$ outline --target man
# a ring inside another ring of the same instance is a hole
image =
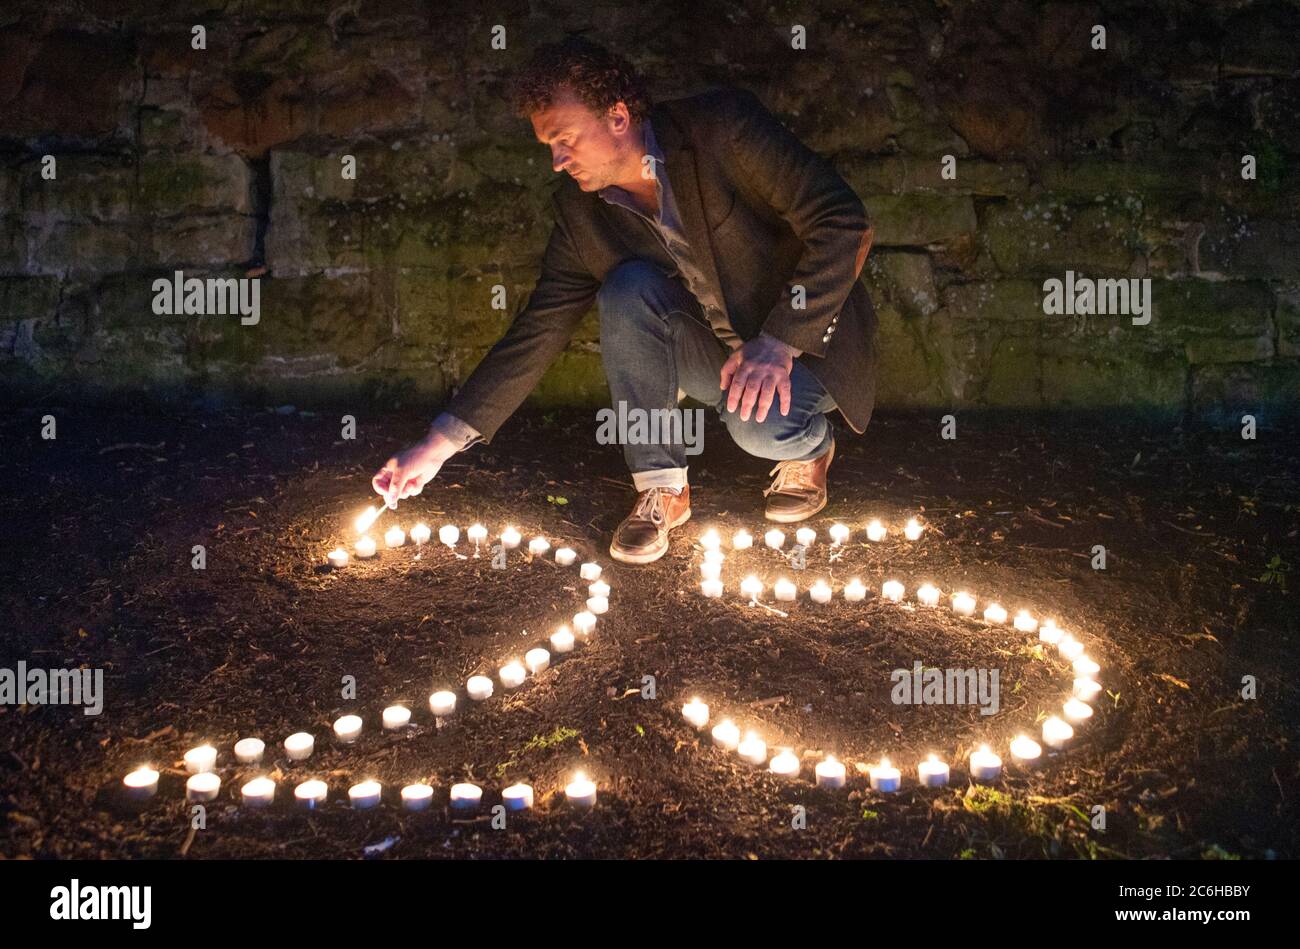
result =
[[[766,518],[780,522],[801,521],[824,508],[835,441],[827,414],[837,407],[854,432],[864,432],[872,410],[875,385],[875,313],[858,278],[874,234],[862,203],[831,166],[797,140],[747,91],[722,90],[652,106],[640,79],[626,61],[589,42],[574,39],[540,48],[515,84],[516,105],[552,153],[553,168],[568,175],[554,195],[555,222],[535,289],[523,310],[434,422],[428,437],[388,461],[372,482],[389,503],[418,493],[453,453],[492,437],[560,354],[593,301],[599,307],[602,360],[614,402],[647,412],[672,410],[685,394],[716,408],[731,436],[748,453],[777,462],[766,496]],[[639,499],[610,542],[611,557],[629,563],[649,563],[667,552],[669,533],[691,516],[685,445],[679,443],[623,446]]]

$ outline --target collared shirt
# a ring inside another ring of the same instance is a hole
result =
[[[724,311],[703,274],[696,264],[684,230],[667,171],[665,158],[648,118],[642,121],[643,155],[652,158],[658,199],[658,215],[651,217],[638,208],[630,192],[614,184],[598,190],[598,195],[608,203],[632,211],[656,235],[677,268],[672,277],[680,276],[688,288],[705,309],[714,311],[710,325],[715,335],[730,348],[735,349],[743,342],[723,316]],[[482,440],[481,434],[467,423],[455,416],[444,412],[435,419],[432,427],[446,437],[461,450]]]
[[[643,154],[651,159],[658,198],[658,214],[653,218],[636,206],[632,196],[627,190],[613,184],[598,191],[599,196],[607,202],[630,210],[646,223],[662,244],[677,268],[671,276],[679,276],[703,307],[714,312],[714,321],[722,327],[723,333],[719,334],[715,325],[715,335],[734,348],[740,339],[721,315],[724,311],[704,275],[697,265],[683,227],[667,170],[665,158],[648,118],[642,122]]]

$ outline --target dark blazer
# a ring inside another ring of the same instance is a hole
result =
[[[748,92],[727,89],[658,104],[649,114],[694,259],[727,312],[704,311],[709,322],[727,321],[745,341],[764,331],[804,352],[799,358],[827,388],[853,431],[864,432],[872,411],[876,383],[875,312],[865,288],[858,279],[874,233],[862,202],[828,162],[808,149]],[[535,289],[507,331],[445,407],[489,440],[521,403],[566,346],[611,268],[630,258],[663,258],[662,244],[633,212],[610,204],[566,176],[553,197],[555,220]],[[804,286],[805,307],[796,310],[792,286]]]

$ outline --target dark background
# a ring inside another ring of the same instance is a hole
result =
[[[911,0],[798,3],[304,2],[9,3],[0,14],[0,351],[5,378],[46,387],[77,383],[160,392],[236,393],[301,403],[361,395],[435,402],[466,375],[524,303],[548,229],[549,155],[503,101],[504,81],[537,43],[578,32],[629,55],[663,99],[726,83],[750,87],[812,147],[833,158],[875,218],[878,236],[864,276],[881,313],[881,407],[1139,407],[1260,412],[1293,401],[1300,383],[1300,222],[1296,3],[952,3]],[[264,263],[261,325],[245,328],[229,317],[156,317],[149,307],[154,276],[240,274]],[[1146,328],[1119,317],[1044,317],[1041,283],[1070,269],[1083,275],[1152,277],[1156,314]],[[598,404],[605,398],[593,317],[546,379],[535,398],[542,404]],[[959,158],[957,181],[939,179],[942,155]],[[43,154],[59,159],[56,183],[39,177]],[[508,288],[507,312],[489,308],[494,284]],[[1240,179],[1242,154],[1258,160],[1258,180]],[[340,178],[341,155],[358,158],[357,180]],[[807,50],[789,48],[793,24],[807,28]],[[207,50],[191,50],[192,25],[207,27]],[[1107,49],[1090,48],[1092,25],[1107,26]],[[506,50],[489,46],[495,24],[506,27]]]

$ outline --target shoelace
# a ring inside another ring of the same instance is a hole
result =
[[[791,488],[797,490],[817,490],[810,476],[812,466],[810,462],[792,461],[781,461],[768,474],[776,476],[771,486],[764,490],[764,497],[774,493],[783,492]]]
[[[631,517],[635,519],[648,520],[657,525],[662,523],[665,519],[664,488],[651,488],[641,495]]]

